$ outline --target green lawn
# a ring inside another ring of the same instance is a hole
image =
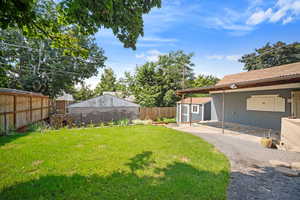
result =
[[[95,199],[99,200],[118,199],[151,199],[155,200],[164,199],[174,200],[179,199],[212,199],[217,200],[226,198],[226,190],[229,179],[229,163],[225,156],[217,151],[213,146],[192,135],[162,127],[148,126],[129,126],[127,127],[119,127],[49,131],[45,133],[34,132],[23,135],[0,137],[0,199],[37,199],[41,200],[48,199]]]

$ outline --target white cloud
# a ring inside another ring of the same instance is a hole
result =
[[[255,25],[259,24],[264,21],[272,15],[272,10],[270,7],[268,10],[264,11],[258,11],[252,14],[249,19],[248,19],[246,23],[250,25]]]
[[[141,40],[143,41],[158,42],[177,42],[178,40],[174,38],[165,38],[154,36],[150,37],[142,37]]]
[[[293,22],[293,19],[290,15],[289,17],[283,20],[283,24],[287,24],[291,22],[292,20]]]
[[[277,0],[276,4],[271,8],[266,9],[265,11],[261,10],[253,12],[251,15],[248,19],[246,23],[250,25],[257,25],[263,22],[267,22],[276,23],[281,22],[282,24],[286,24],[292,22],[294,19],[299,17],[300,13],[300,0]]]
[[[137,54],[135,55],[137,59],[138,58],[143,59],[150,62],[154,62],[158,61],[159,56],[165,54],[155,49],[152,50],[150,50],[145,53]]]
[[[211,55],[206,57],[208,58],[206,59],[213,60],[223,60],[224,58],[224,56],[222,55]]]
[[[238,59],[242,56],[237,54],[235,55],[212,55],[206,56],[207,59],[212,60],[222,60],[233,61],[237,62],[238,60]]]
[[[230,56],[226,56],[226,59],[230,61],[238,61],[241,57],[241,55],[228,55]]]

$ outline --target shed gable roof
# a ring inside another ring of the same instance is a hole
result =
[[[207,103],[211,101],[211,97],[188,97],[190,98],[186,98],[177,102],[177,103],[190,104],[192,101],[192,104],[202,104]]]
[[[112,95],[104,94],[106,95],[99,96],[88,100],[73,104],[68,107],[73,108],[83,108],[85,107],[90,108],[95,107],[93,108],[115,107],[139,107],[139,105],[128,101],[124,99]]]

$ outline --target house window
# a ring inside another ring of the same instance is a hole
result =
[[[247,110],[252,111],[259,111],[278,112],[285,112],[285,98],[283,98],[278,95],[254,95],[256,96],[251,96],[251,97],[247,99]]]
[[[199,114],[199,105],[192,105],[192,113],[197,114]]]

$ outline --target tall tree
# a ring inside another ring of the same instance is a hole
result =
[[[214,76],[210,75],[205,75],[201,74],[196,77],[196,78],[193,82],[193,87],[203,87],[215,85],[220,79]]]
[[[5,70],[0,79],[8,79],[4,86],[12,88],[21,89],[29,91],[38,92],[54,97],[60,94],[75,84],[79,83],[88,78],[97,74],[99,69],[103,67],[106,59],[102,49],[98,48],[95,43],[94,38],[75,34],[71,36],[77,38],[81,45],[85,50],[85,56],[74,56],[66,54],[63,48],[53,48],[48,40],[27,38],[18,31],[9,29],[5,31],[0,30],[0,37],[4,39],[0,44],[0,61],[1,69]]]
[[[182,51],[178,51],[174,52],[171,52],[165,55],[160,55],[158,62],[148,62],[141,66],[137,67],[133,80],[131,85],[133,86],[131,89],[137,101],[140,105],[149,107],[152,106],[174,106],[178,98],[176,95],[176,90],[181,89],[185,86],[186,87],[190,87],[193,79],[194,79],[193,67],[194,65],[191,61],[193,54],[187,54]]]
[[[73,88],[75,87],[69,88],[71,89],[67,91],[70,92],[73,96],[76,102],[77,101],[82,101],[87,100],[94,97],[95,95],[94,91],[89,88],[91,87],[83,83],[81,83],[79,88]]]
[[[134,77],[129,73],[131,72],[125,72],[124,75],[124,77],[120,78],[118,82],[117,83],[116,90],[122,93],[121,95],[123,98],[128,97],[132,95],[133,87],[134,89]]]
[[[243,63],[244,63],[244,69],[249,71],[252,70],[267,68],[280,65],[293,63],[296,62],[300,62],[300,43],[297,42],[289,44],[284,43],[285,42],[280,42],[280,41],[276,43],[272,45],[273,44],[268,43],[261,48],[255,49],[254,53],[247,54],[243,56],[242,57],[239,61]]]
[[[74,44],[74,40],[64,33],[66,32],[59,29],[60,26],[69,27],[78,27],[81,33],[87,35],[95,34],[98,30],[104,28],[111,29],[113,33],[124,45],[124,47],[130,47],[134,49],[137,40],[139,36],[143,36],[143,14],[149,13],[152,8],[161,6],[161,0],[129,0],[131,1],[119,0],[62,0],[58,1],[48,0],[1,0],[0,13],[0,28],[5,29],[14,27],[22,30],[25,35],[30,36],[51,39],[58,45],[62,46],[67,43],[70,45]]]
[[[103,92],[110,91],[116,91],[117,85],[116,81],[116,77],[112,69],[113,68],[105,68],[103,73],[102,73],[100,81],[96,87],[95,92],[95,94],[100,95],[104,94],[103,93]]]

